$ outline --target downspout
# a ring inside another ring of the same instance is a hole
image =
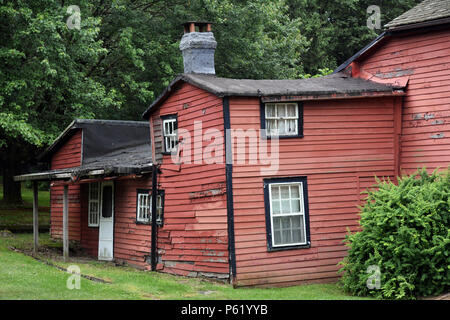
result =
[[[154,165],[152,169],[152,188],[151,217],[152,221],[151,226],[151,270],[154,271],[156,270],[157,262],[157,205],[157,198],[158,194],[157,187],[157,182],[158,166]]]
[[[229,97],[224,97],[223,100],[224,134],[225,132],[225,155],[226,185],[227,207],[227,220],[228,240],[228,244],[230,276],[230,280],[231,284],[235,285],[236,271],[235,244],[234,225],[234,216],[233,195],[232,172],[233,168],[232,155],[231,134],[230,127],[230,118]]]
[[[402,115],[404,100],[405,95],[400,97],[395,97],[394,100],[394,177],[398,184],[398,178],[401,174],[401,149],[402,127]]]

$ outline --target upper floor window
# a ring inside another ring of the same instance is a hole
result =
[[[298,103],[266,103],[263,105],[262,116],[262,129],[266,129],[266,133],[268,137],[274,136],[283,137],[299,137],[303,135],[302,128],[302,124],[301,109]]]
[[[167,153],[171,153],[176,152],[178,143],[177,130],[178,129],[177,118],[176,116],[165,116],[162,121],[163,129],[164,147],[164,151]]]

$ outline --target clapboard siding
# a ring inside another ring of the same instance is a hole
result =
[[[409,76],[409,82],[403,104],[401,155],[401,172],[410,173],[420,167],[425,166],[431,170],[437,167],[446,168],[450,165],[450,37],[450,30],[448,29],[399,36],[388,39],[378,48],[359,62],[362,69],[367,72],[387,78],[397,75],[405,74]]]
[[[305,102],[303,106],[304,114],[304,138],[279,139],[279,163],[277,169],[262,173],[261,168],[268,168],[268,165],[250,164],[250,156],[255,156],[255,151],[245,150],[245,164],[238,161],[236,139],[233,145],[234,160],[233,165],[233,179],[235,238],[237,275],[236,282],[237,286],[279,286],[310,282],[328,282],[337,280],[338,263],[346,255],[347,249],[342,242],[348,229],[352,231],[358,230],[358,208],[363,198],[359,192],[375,183],[374,176],[389,177],[394,176],[394,98],[373,98],[335,101]],[[296,176],[307,176],[311,248],[268,252],[266,237],[266,224],[263,189],[263,179],[271,177],[293,177]],[[230,98],[231,129],[260,129],[260,104],[257,98]],[[268,139],[268,151],[270,155],[272,142]]]
[[[158,230],[158,245],[160,260],[157,269],[161,271],[188,276],[201,276],[227,278],[229,274],[227,228],[227,206],[226,208],[224,149],[223,141],[202,141],[202,147],[193,149],[189,158],[182,152],[183,163],[179,166],[174,163],[170,155],[162,155],[163,146],[161,122],[161,116],[176,114],[178,118],[178,125],[179,131],[185,130],[189,132],[192,146],[194,147],[194,140],[201,141],[204,133],[214,129],[223,136],[224,129],[222,103],[222,99],[184,82],[168,98],[151,116],[151,123],[154,123],[153,129],[159,155],[156,159],[161,159],[161,173],[159,177],[159,188],[165,190],[164,226]],[[217,152],[211,160],[216,163],[207,164],[203,156],[207,147],[217,146]],[[202,130],[200,134],[194,134],[194,121],[201,123]]]
[[[53,155],[51,159],[51,169],[62,169],[80,166],[82,159],[82,132],[79,128]],[[80,189],[80,185],[70,185],[68,192],[69,224],[69,240],[80,240],[81,231],[80,230],[80,218],[81,208]],[[50,232],[52,237],[62,239],[62,227],[63,205],[63,186],[51,186],[50,190],[51,220],[51,228]]]
[[[87,253],[93,257],[98,257],[98,247],[99,227],[89,227],[88,224],[89,187],[89,184],[80,184],[81,203],[81,207],[80,218],[81,224],[80,226],[81,230],[80,243],[82,247]]]
[[[137,189],[151,189],[151,175],[147,175],[141,178],[115,181],[114,188],[115,186],[114,227],[114,258],[117,260],[123,260],[135,266],[143,268],[147,267],[146,257],[150,255],[151,241],[151,225],[136,224],[136,219]]]

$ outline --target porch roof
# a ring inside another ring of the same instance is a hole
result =
[[[140,145],[115,151],[96,158],[88,163],[80,166],[68,168],[42,171],[40,172],[18,175],[14,177],[14,181],[24,181],[31,180],[35,181],[56,180],[65,180],[69,179],[73,181],[89,177],[100,177],[118,175],[126,175],[147,173],[152,171],[151,154],[148,150],[148,145]]]

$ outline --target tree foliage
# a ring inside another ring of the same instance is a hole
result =
[[[346,240],[350,248],[348,255],[343,262],[343,276],[341,280],[344,288],[353,294],[362,295],[373,295],[380,298],[395,299],[410,299],[419,296],[437,295],[450,289],[450,172],[440,174],[436,171],[430,174],[424,168],[411,175],[400,178],[397,186],[389,181],[379,181],[375,189],[368,190],[367,204],[362,208],[360,223],[363,231],[347,235]],[[369,270],[370,266],[378,266],[380,279],[379,289],[367,283],[374,274]]]
[[[75,18],[69,2],[54,0],[0,0],[0,160],[8,174],[17,171],[21,162],[27,162],[46,146],[75,118],[95,118],[140,120],[141,113],[183,68],[182,57],[178,47],[182,34],[181,24],[189,20],[208,20],[214,23],[213,30],[218,43],[216,54],[216,69],[218,76],[238,78],[274,79],[307,77],[326,74],[374,37],[375,33],[367,29],[365,22],[367,4],[380,4],[385,22],[413,5],[417,0],[370,1],[356,0],[325,1],[311,0],[191,0],[187,1],[179,0],[80,0],[76,2],[80,12],[79,28],[71,28]]]

